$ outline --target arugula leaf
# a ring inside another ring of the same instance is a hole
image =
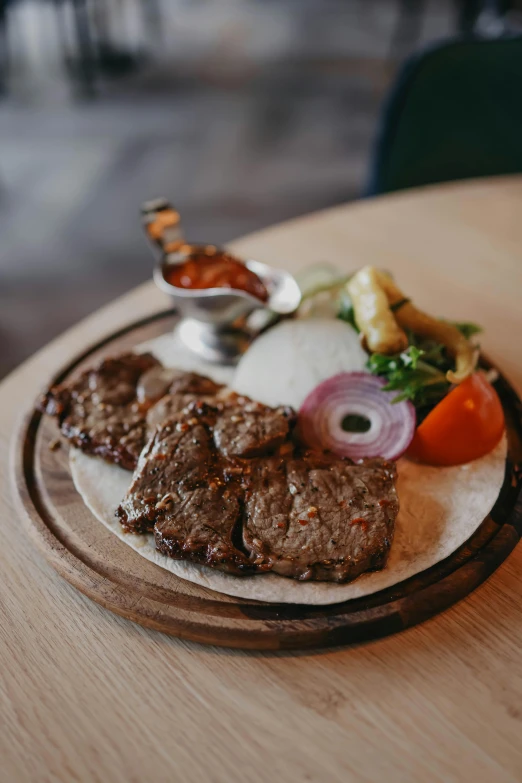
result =
[[[453,324],[463,335],[467,339],[474,335],[483,332],[482,328],[478,325],[471,322],[454,322]]]
[[[415,345],[410,345],[406,351],[392,356],[387,356],[380,354],[372,354],[369,359],[367,365],[371,373],[386,378],[387,383],[383,390],[399,392],[392,402],[410,400],[415,406],[419,413],[432,407],[443,398],[451,386],[446,378],[444,369],[438,367],[430,361],[447,364],[447,359],[443,355],[444,347],[436,344],[425,350]]]
[[[376,353],[369,355],[367,366],[371,373],[383,377],[388,381],[383,390],[398,392],[392,402],[410,400],[416,408],[419,423],[449,391],[450,385],[445,374],[454,367],[454,360],[448,354],[445,346],[435,341],[420,337],[407,329],[408,348],[401,353],[390,356]],[[355,319],[353,306],[347,291],[343,290],[340,297],[337,317],[350,325],[359,332]],[[477,324],[466,322],[455,322],[454,326],[468,339],[482,331]],[[397,309],[410,300],[404,299],[397,303],[393,310]]]

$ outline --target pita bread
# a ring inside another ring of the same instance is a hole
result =
[[[268,602],[326,605],[366,596],[392,586],[438,563],[450,555],[473,534],[494,505],[504,480],[507,446],[505,437],[489,455],[466,465],[446,468],[435,468],[416,464],[404,458],[398,461],[398,490],[400,510],[396,523],[394,540],[386,567],[382,571],[364,574],[352,583],[300,582],[274,574],[239,577],[187,562],[174,560],[156,550],[153,535],[126,534],[114,514],[130,485],[132,476],[129,472],[75,449],[70,450],[71,473],[76,487],[87,506],[98,520],[141,556],[183,579],[231,596]],[[234,369],[203,362],[187,349],[170,333],[138,346],[137,351],[151,350],[165,365],[199,372],[207,375],[217,382],[232,384]]]
[[[71,470],[75,486],[90,510],[106,527],[140,555],[181,578],[228,595],[268,602],[325,605],[369,595],[394,585],[434,565],[450,555],[471,536],[492,508],[502,485],[505,470],[506,442],[504,438],[491,454],[464,466],[445,468],[432,468],[401,459],[398,464],[398,491],[401,507],[396,523],[394,540],[387,565],[382,571],[364,574],[351,583],[343,584],[312,582],[300,582],[273,574],[250,577],[237,577],[187,562],[174,560],[156,551],[152,535],[125,534],[115,516],[115,511],[131,482],[131,473],[73,449],[70,453]]]

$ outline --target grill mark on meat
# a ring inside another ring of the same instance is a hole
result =
[[[240,552],[250,561],[250,554],[245,548],[243,540],[243,523],[245,511],[245,503],[243,487],[242,481],[236,495],[239,507],[239,514],[232,530],[231,539],[234,546]],[[241,478],[243,482],[244,478],[242,474]],[[235,478],[238,478],[236,474]]]

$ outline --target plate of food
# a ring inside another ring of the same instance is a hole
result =
[[[522,420],[520,399],[495,367],[480,354],[480,329],[475,324],[450,322],[422,311],[408,298],[407,281],[395,280],[392,272],[368,266],[341,272],[326,264],[304,270],[296,280],[277,268],[239,259],[214,247],[186,245],[179,231],[179,216],[167,205],[156,202],[146,210],[147,231],[162,249],[154,277],[176,307],[132,325],[85,351],[53,378],[24,423],[18,438],[14,478],[30,533],[54,567],[81,591],[113,611],[149,627],[195,641],[246,648],[269,649],[323,646],[368,639],[398,631],[436,614],[467,595],[494,571],[519,540],[522,526],[521,496]]]

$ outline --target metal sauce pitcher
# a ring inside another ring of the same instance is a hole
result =
[[[235,363],[258,333],[278,319],[293,314],[299,305],[301,296],[297,283],[289,273],[250,259],[242,262],[259,277],[268,291],[268,299],[265,303],[244,290],[225,288],[191,289],[174,286],[166,279],[169,266],[182,263],[195,254],[211,257],[225,251],[215,246],[188,244],[184,239],[179,214],[166,199],[160,198],[145,203],[142,208],[143,223],[148,237],[160,252],[153,274],[156,285],[170,297],[176,310],[180,313],[181,319],[176,329],[183,343],[207,361],[230,364]]]

